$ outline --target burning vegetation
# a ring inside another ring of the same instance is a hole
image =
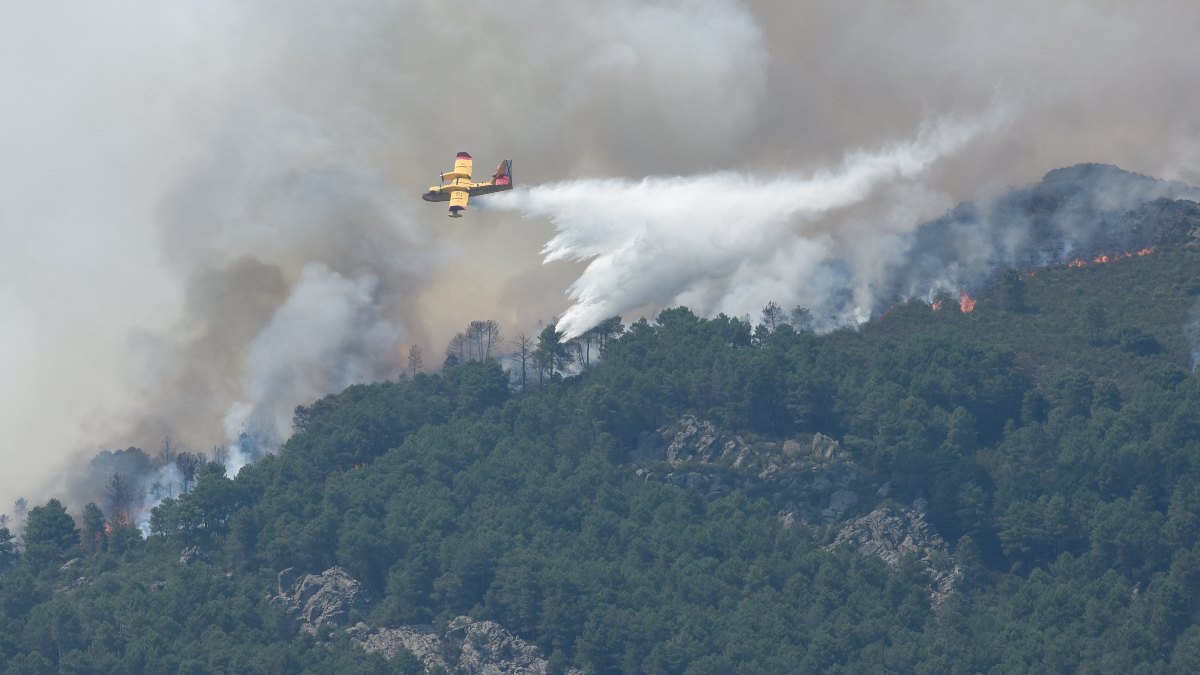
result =
[[[1084,267],[1095,264],[1103,264],[1138,256],[1145,256],[1153,253],[1155,249],[1152,247],[1147,247],[1133,252],[1129,252],[1111,255],[1102,254],[1090,260],[1091,261],[1080,258],[1073,259],[1067,263],[1067,267],[1074,268]]]
[[[958,305],[960,312],[965,314],[973,312],[976,304],[976,299],[969,296],[965,290],[960,290]],[[947,300],[939,298],[931,301],[931,310],[937,312],[942,308]]]

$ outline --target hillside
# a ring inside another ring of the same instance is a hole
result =
[[[681,307],[632,324],[575,377],[556,374],[522,392],[496,361],[469,362],[411,379],[356,386],[296,411],[296,432],[281,450],[229,479],[218,462],[200,465],[192,490],[155,508],[148,537],[96,514],[67,514],[56,501],[29,510],[21,556],[0,544],[0,672],[421,672],[425,667],[477,672],[1174,672],[1200,672],[1200,382],[1192,363],[1200,264],[1195,203],[1155,195],[1110,221],[1129,238],[1107,239],[1077,267],[1070,256],[1040,269],[998,265],[988,288],[972,288],[974,307],[955,296],[900,304],[861,328],[817,335],[789,324],[698,317]],[[1040,203],[1027,191],[1011,199]]]

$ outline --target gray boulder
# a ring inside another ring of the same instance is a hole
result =
[[[891,566],[897,566],[905,556],[914,556],[924,564],[929,583],[931,602],[935,608],[960,587],[964,579],[964,569],[951,557],[947,544],[925,519],[923,502],[912,509],[881,507],[862,517],[849,522],[843,527],[830,547],[847,544],[855,548],[860,554],[879,558]]]
[[[479,621],[463,616],[451,620],[441,636],[432,625],[411,625],[392,628],[372,629],[362,622],[348,631],[352,640],[366,651],[379,653],[390,659],[405,648],[419,659],[427,669],[439,668],[446,671],[466,675],[545,675],[550,665],[539,648],[514,635],[498,623],[491,621]],[[582,671],[571,669],[566,672],[578,674]]]
[[[179,563],[183,565],[190,565],[197,562],[206,562],[207,558],[198,546],[192,546],[181,549]]]
[[[92,583],[92,581],[89,577],[81,576],[70,582],[55,589],[55,593],[64,594],[71,593]]]
[[[811,445],[812,457],[823,460],[836,459],[842,456],[838,441],[818,432],[814,434]]]
[[[723,444],[719,444],[720,434],[712,423],[705,420],[698,420],[694,415],[684,415],[675,426],[674,434],[666,449],[666,461],[674,466],[685,462],[696,461],[704,463],[711,462],[723,448]]]
[[[346,626],[351,610],[366,610],[367,602],[359,582],[351,577],[341,567],[332,567],[319,575],[309,574],[301,576],[292,567],[281,571],[278,576],[278,593],[276,600],[286,605],[290,617],[298,624],[299,630],[315,635],[322,626],[335,627]]]
[[[442,654],[442,642],[433,625],[409,625],[392,628],[373,629],[366,624],[360,622],[347,631],[352,641],[368,652],[379,653],[389,660],[403,649],[410,652],[423,663],[426,669],[438,668],[452,673],[453,667]]]

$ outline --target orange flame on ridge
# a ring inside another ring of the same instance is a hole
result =
[[[963,313],[969,313],[973,312],[975,306],[976,300],[968,296],[965,290],[960,290],[960,311]]]
[[[1096,264],[1103,264],[1138,256],[1145,256],[1154,253],[1155,248],[1151,247],[1147,247],[1133,252],[1129,252],[1110,255],[1102,254],[1091,260],[1077,259],[1073,259],[1067,263],[1067,267],[1072,268],[1076,268]]]

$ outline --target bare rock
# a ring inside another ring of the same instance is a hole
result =
[[[963,570],[950,555],[947,544],[925,519],[923,505],[913,510],[881,507],[862,517],[852,521],[842,528],[831,547],[843,544],[851,544],[861,555],[877,557],[895,567],[906,556],[915,556],[924,563],[930,582],[931,603],[936,608],[961,585],[964,577]]]
[[[427,669],[439,669],[465,675],[546,675],[549,663],[539,648],[514,635],[498,623],[491,621],[479,621],[463,616],[451,620],[441,636],[432,625],[413,625],[373,630],[361,623],[348,630],[351,640],[367,651],[380,653],[387,658],[392,658],[402,649],[406,649],[419,659]],[[582,671],[570,669],[569,673],[578,674]]]
[[[352,640],[367,652],[379,653],[389,660],[403,649],[410,652],[423,663],[427,670],[439,668],[450,673],[454,667],[442,656],[442,641],[432,625],[412,625],[372,630],[365,623],[360,623],[348,631]]]
[[[814,434],[811,444],[811,452],[813,457],[822,460],[836,459],[842,455],[838,441],[818,432]]]
[[[674,434],[666,450],[666,461],[674,466],[688,461],[710,462],[719,455],[716,448],[720,435],[712,423],[704,420],[698,420],[694,415],[684,415],[675,426]],[[724,451],[724,443],[719,446]]]
[[[92,581],[89,577],[81,576],[66,584],[55,589],[55,593],[63,594],[70,593],[83,587],[89,585]]]
[[[497,623],[490,621],[475,621],[467,617],[459,617],[449,624],[446,631],[448,639],[454,639],[458,633],[462,635],[458,661],[456,665],[458,671],[471,675],[545,675],[549,665],[539,648],[513,635]]]
[[[347,624],[351,610],[361,610],[366,608],[366,599],[359,582],[351,577],[341,567],[333,567],[319,575],[308,574],[301,577],[292,567],[281,571],[278,576],[278,593],[276,600],[286,605],[290,617],[299,625],[299,630],[315,635],[322,626],[339,627]]]
[[[206,562],[207,558],[198,546],[192,546],[181,549],[179,563],[183,565],[190,565],[197,562]]]
[[[166,581],[160,580],[152,583],[149,589],[153,592],[160,592],[166,589]]]

